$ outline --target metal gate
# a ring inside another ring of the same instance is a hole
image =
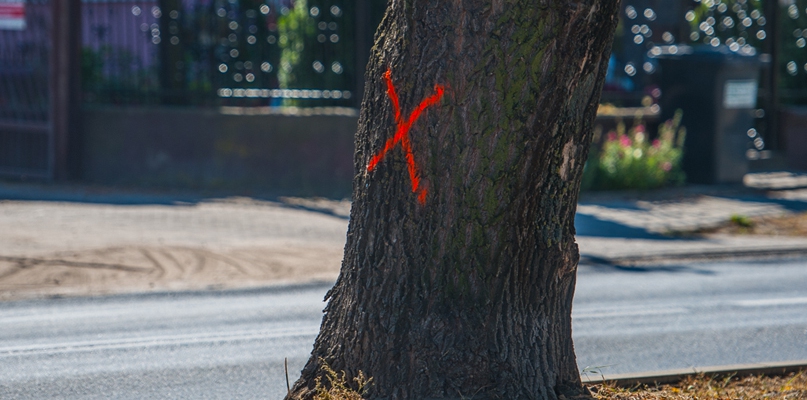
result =
[[[0,26],[0,175],[21,178],[52,179],[53,171],[52,153],[53,143],[49,120],[50,109],[49,72],[49,56],[51,36],[51,11],[48,0],[30,0],[24,1],[0,0],[0,9],[4,17]]]

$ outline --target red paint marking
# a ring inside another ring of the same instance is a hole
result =
[[[417,193],[419,188],[418,200],[421,204],[425,204],[427,189],[420,187],[420,177],[411,147],[411,143],[409,137],[409,132],[411,128],[421,115],[428,107],[438,103],[444,94],[444,88],[437,84],[434,89],[435,93],[422,101],[412,112],[407,120],[402,120],[398,94],[391,80],[391,72],[389,69],[385,72],[384,77],[387,87],[387,93],[391,100],[395,114],[395,119],[397,128],[393,137],[387,140],[381,151],[372,157],[368,165],[368,171],[373,171],[378,164],[393,147],[400,142],[401,146],[404,151],[410,177],[412,184],[412,192]]]

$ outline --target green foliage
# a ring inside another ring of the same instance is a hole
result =
[[[740,45],[748,44],[760,50],[765,36],[761,39],[756,36],[757,30],[764,30],[766,23],[762,14],[763,9],[762,0],[702,0],[692,10],[693,19],[689,20],[691,31],[698,33],[697,38],[691,36],[689,40],[696,41],[700,40],[706,44],[711,43],[711,38],[718,38],[720,44],[728,44],[738,41]],[[700,29],[702,23],[708,20],[712,17],[715,21],[709,24],[712,28],[706,30]],[[747,19],[748,26],[742,22]]]
[[[311,81],[312,70],[300,68],[304,60],[307,41],[310,54],[312,47],[309,38],[316,33],[316,22],[309,15],[308,2],[304,0],[296,0],[293,8],[286,14],[281,16],[278,20],[279,40],[278,44],[281,49],[280,69],[278,73],[278,80],[281,88],[298,88],[298,82]]]
[[[660,126],[657,139],[650,141],[642,121],[638,119],[632,128],[627,133],[624,124],[620,122],[616,130],[608,133],[601,148],[594,147],[584,169],[582,188],[588,190],[652,189],[670,185],[678,185],[683,183],[685,177],[680,165],[685,134],[685,128],[680,126],[682,114],[679,110],[673,118]]]
[[[126,49],[105,45],[95,49],[88,47],[82,48],[81,61],[81,76],[83,88],[84,100],[88,102],[109,104],[130,103],[137,98],[142,102],[149,103],[148,99],[143,100],[142,94],[148,94],[155,97],[159,89],[159,83],[155,76],[157,75],[153,68],[145,68],[139,58]]]
[[[355,25],[356,7],[355,2],[349,1],[335,2],[327,0],[297,0],[290,11],[278,19],[279,46],[281,50],[280,65],[278,80],[280,88],[299,89],[354,90],[356,81],[364,78],[356,75],[356,52],[364,49],[356,49],[356,39],[357,29]],[[345,105],[344,100],[298,100],[284,100],[285,105],[301,106],[314,105]],[[377,25],[379,21],[377,13],[385,8],[386,0],[372,0],[367,6],[373,12],[371,24]]]
[[[807,96],[804,92],[807,88],[807,80],[804,75],[807,71],[807,0],[796,0],[792,4],[780,7],[779,21],[781,25],[780,48],[780,75],[779,86],[781,90],[782,102],[788,104],[807,104]]]
[[[751,228],[753,225],[753,223],[747,216],[738,214],[733,214],[730,218],[730,222],[735,225],[742,228]]]
[[[687,14],[691,32],[689,41],[693,43],[710,44],[714,39],[716,43],[724,44],[737,49],[747,45],[755,48],[758,54],[769,51],[763,47],[771,38],[770,30],[774,28],[764,15],[763,0],[701,0]],[[787,2],[780,2],[778,19],[780,24],[779,41],[775,45],[779,47],[780,53],[778,66],[780,73],[779,85],[783,102],[791,104],[807,104],[807,97],[799,91],[807,90],[807,81],[803,75],[807,70],[807,4],[807,0],[791,0]]]
[[[103,65],[103,58],[100,51],[95,51],[92,49],[86,47],[82,49],[81,62],[81,73],[82,83],[87,87],[92,87],[97,86],[104,80],[101,72]]]

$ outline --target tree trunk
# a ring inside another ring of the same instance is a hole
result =
[[[356,140],[353,206],[341,274],[327,297],[329,302],[312,354],[289,398],[312,398],[316,377],[322,375],[321,359],[350,379],[362,371],[374,379],[369,398],[412,399],[554,399],[583,394],[572,343],[571,311],[578,257],[573,224],[580,183],[616,23],[618,0],[553,1],[545,0],[392,0],[377,35],[366,77],[367,81]],[[420,119],[409,120],[420,104]],[[396,93],[401,113],[396,116]]]

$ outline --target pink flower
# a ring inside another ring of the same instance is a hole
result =
[[[624,147],[629,147],[633,144],[632,143],[630,138],[626,136],[622,136],[620,139],[620,144]]]
[[[607,141],[611,142],[616,140],[617,139],[617,135],[616,132],[612,131],[610,131],[607,135]]]
[[[637,125],[634,129],[635,132],[640,133],[646,132],[645,131],[645,129],[644,125],[640,124],[641,125]]]
[[[654,139],[652,143],[652,147],[654,148],[658,148],[660,147],[660,143],[659,139]]]
[[[669,172],[670,171],[672,167],[671,163],[667,161],[667,162],[662,163],[661,167],[665,172]]]

